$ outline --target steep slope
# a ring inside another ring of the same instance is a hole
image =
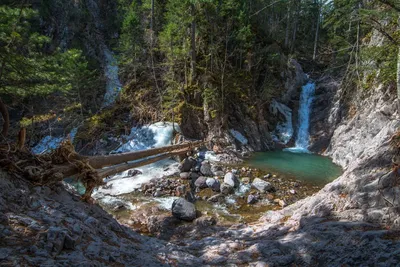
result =
[[[0,266],[16,266],[20,265],[29,266],[119,266],[123,265],[136,266],[170,266],[169,263],[177,263],[181,265],[194,264],[199,264],[199,260],[171,244],[142,236],[121,225],[107,213],[97,205],[82,202],[78,196],[74,194],[69,186],[61,184],[51,187],[33,186],[24,180],[9,177],[6,173],[0,171]]]

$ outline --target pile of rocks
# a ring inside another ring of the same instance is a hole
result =
[[[236,169],[206,160],[202,157],[196,157],[188,156],[179,165],[179,177],[172,178],[154,179],[148,183],[142,185],[141,190],[145,196],[160,197],[181,197],[172,204],[171,212],[175,218],[186,221],[192,221],[200,216],[193,203],[199,200],[226,205],[230,208],[237,210],[244,205],[256,205],[260,207],[264,205],[268,205],[273,209],[278,209],[286,206],[308,195],[311,192],[305,192],[305,187],[300,186],[301,183],[278,178],[277,176],[269,173],[263,175],[260,171],[249,167],[244,167]]]

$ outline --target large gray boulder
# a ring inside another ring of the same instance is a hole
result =
[[[189,202],[182,198],[178,198],[173,202],[172,207],[172,215],[176,218],[187,221],[192,221],[197,218],[196,217],[196,211],[195,206],[194,204]]]
[[[256,178],[253,180],[252,187],[258,190],[263,193],[267,192],[271,192],[275,191],[275,190],[274,186],[270,183],[263,180],[259,178]]]
[[[233,188],[237,188],[240,184],[240,182],[236,175],[235,176],[232,172],[228,172],[226,175],[225,173],[224,182],[225,183],[233,187]]]

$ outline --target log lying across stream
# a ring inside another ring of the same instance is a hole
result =
[[[146,150],[100,156],[82,156],[78,154],[71,155],[68,159],[72,162],[80,161],[85,162],[93,169],[97,172],[98,176],[102,178],[113,175],[137,167],[143,166],[172,156],[181,155],[204,143],[203,141],[197,141],[195,142],[191,142]],[[73,176],[79,174],[80,168],[73,164],[64,164],[61,166],[57,166],[58,172],[62,173],[64,177]]]

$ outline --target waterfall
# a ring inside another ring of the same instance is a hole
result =
[[[309,122],[311,110],[311,106],[313,99],[313,95],[315,91],[315,83],[309,82],[303,86],[300,98],[300,102],[298,122],[298,128],[297,137],[295,143],[295,147],[291,148],[285,149],[286,151],[302,153],[309,153],[308,149],[309,143]]]
[[[115,58],[111,51],[107,48],[104,49],[104,54],[106,62],[105,72],[106,82],[106,92],[104,98],[103,107],[109,106],[114,103],[120,91],[121,91],[122,85],[119,79],[118,74],[119,69]]]

